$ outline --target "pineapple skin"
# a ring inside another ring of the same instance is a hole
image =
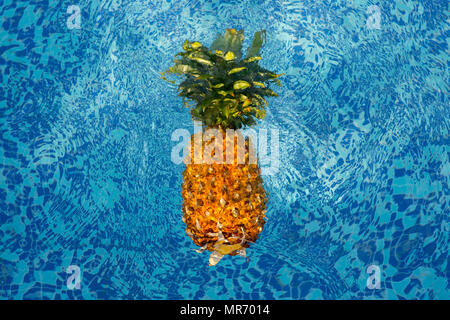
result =
[[[236,137],[227,137],[224,131],[222,131],[223,163],[199,164],[198,160],[209,156],[203,154],[206,145],[212,143],[217,145],[221,143],[214,138],[212,140],[198,139],[203,137],[203,132],[192,135],[189,153],[186,159],[186,168],[183,174],[184,180],[182,184],[183,210],[183,221],[186,225],[186,232],[196,245],[219,255],[245,255],[245,250],[251,242],[255,242],[265,223],[265,217],[267,198],[263,183],[257,163],[249,163],[250,146],[247,140],[245,144],[245,163],[237,163],[238,148]],[[233,147],[234,161],[230,164],[225,163],[226,146]],[[215,150],[210,156],[215,157]]]

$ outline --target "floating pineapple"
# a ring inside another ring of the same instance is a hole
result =
[[[186,166],[182,188],[184,221],[187,227],[186,232],[200,248],[200,252],[207,250],[212,251],[209,261],[210,265],[216,265],[224,255],[238,255],[245,256],[245,250],[251,242],[255,242],[264,225],[267,199],[252,143],[249,139],[244,139],[239,129],[254,125],[257,119],[264,119],[267,103],[264,96],[278,96],[268,87],[272,82],[280,86],[279,75],[261,67],[258,62],[262,58],[258,55],[265,39],[265,31],[256,32],[244,59],[241,52],[244,33],[233,29],[227,29],[224,36],[219,35],[209,49],[198,42],[185,41],[183,47],[184,51],[176,54],[175,65],[161,75],[164,80],[175,83],[166,79],[165,74],[176,74],[184,77],[178,88],[186,106],[189,107],[187,100],[192,100],[195,104],[191,109],[192,119],[203,122],[204,130],[192,136],[189,155],[185,160]]]

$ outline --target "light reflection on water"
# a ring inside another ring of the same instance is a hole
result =
[[[409,298],[448,298],[449,117],[444,108],[448,105],[448,26],[447,1],[392,1],[380,4],[379,28],[373,27],[378,18],[367,11],[372,1],[101,1],[79,1],[81,16],[80,29],[67,29],[69,1],[56,1],[49,5],[6,0],[0,8],[2,18],[0,56],[1,86],[0,105],[0,298],[78,298],[226,299]],[[226,27],[244,28],[247,36],[260,29],[267,29],[268,42],[264,49],[262,64],[286,75],[277,100],[271,99],[266,119],[257,127],[280,130],[280,169],[277,175],[264,177],[265,187],[269,194],[268,221],[257,243],[248,250],[249,260],[226,256],[216,268],[207,267],[207,254],[199,255],[185,233],[181,217],[181,166],[170,162],[172,131],[179,128],[192,129],[191,121],[174,89],[158,78],[186,38],[208,44]],[[68,290],[66,268],[71,265],[81,266],[81,290]],[[381,289],[368,290],[366,268],[374,264],[381,268]]]

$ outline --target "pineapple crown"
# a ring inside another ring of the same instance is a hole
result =
[[[242,56],[242,43],[244,39],[244,30],[227,29],[224,35],[219,35],[208,49],[199,42],[191,42],[186,40],[183,45],[183,51],[175,55],[174,65],[161,74],[163,79],[171,83],[176,84],[174,80],[167,80],[166,75],[172,74],[184,77],[183,81],[178,84],[179,96],[183,97],[184,105],[191,108],[191,114],[194,120],[199,120],[209,127],[213,127],[237,129],[256,124],[256,119],[263,119],[265,115],[265,109],[267,105],[266,96],[278,96],[271,88],[269,84],[274,83],[281,86],[278,78],[282,74],[277,74],[259,66],[259,52],[266,39],[266,30],[256,32],[244,58]],[[189,105],[188,100],[193,101],[195,105]]]

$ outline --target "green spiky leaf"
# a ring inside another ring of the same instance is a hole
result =
[[[246,58],[257,56],[262,46],[266,40],[266,31],[264,30],[260,30],[262,31],[255,32],[252,42],[252,45],[248,48],[246,56]]]
[[[247,88],[251,86],[251,84],[245,81],[241,80],[237,81],[233,84],[233,89],[236,90],[242,90]]]
[[[229,75],[240,72],[241,71],[245,70],[248,68],[246,67],[238,67],[240,68],[235,68],[229,71],[228,74]]]
[[[280,85],[279,75],[258,65],[261,58],[259,54],[262,46],[266,40],[266,34],[264,30],[255,33],[251,46],[247,50],[246,56],[242,60],[242,43],[244,39],[244,32],[233,29],[227,29],[224,35],[219,35],[209,49],[199,42],[191,42],[186,40],[183,45],[183,51],[176,54],[173,66],[161,74],[161,78],[172,83],[176,83],[167,77],[171,75],[179,76],[185,78],[178,86],[179,94],[183,99],[184,106],[190,108],[193,119],[201,121],[208,126],[236,129],[254,125],[258,119],[264,118],[267,104],[265,97],[277,96],[275,92],[269,87],[271,83]],[[188,101],[192,101],[193,105],[189,105]]]
[[[235,59],[235,55],[233,51],[228,51],[225,55],[224,57],[226,61],[230,61]]]

